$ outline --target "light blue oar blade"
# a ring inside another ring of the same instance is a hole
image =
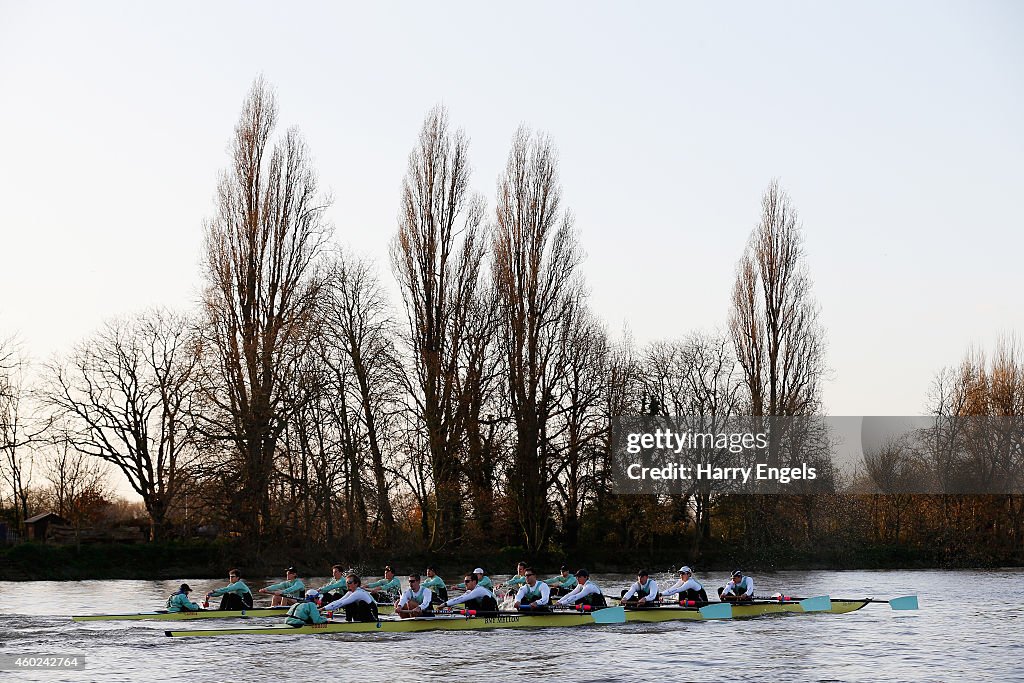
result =
[[[891,609],[896,610],[918,610],[918,597],[915,595],[891,599],[889,602]]]
[[[731,619],[733,611],[730,603],[717,603],[700,608],[699,611],[704,619]]]
[[[595,623],[600,624],[626,623],[625,608],[621,607],[606,608],[595,611],[592,615]]]
[[[831,598],[827,595],[823,596],[818,596],[802,600],[798,603],[805,612],[831,611]]]

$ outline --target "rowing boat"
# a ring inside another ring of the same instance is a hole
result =
[[[406,619],[386,617],[374,622],[348,622],[333,620],[324,624],[293,627],[286,625],[198,630],[166,631],[165,635],[172,637],[188,637],[234,635],[286,635],[340,633],[398,633],[440,630],[471,630],[517,628],[563,627],[591,625],[595,623],[595,616],[606,610],[600,610],[592,614],[571,611],[534,615],[511,612],[504,612],[476,615],[444,615]],[[713,618],[704,616],[700,609],[675,606],[653,608],[625,609],[625,622],[659,622],[679,620],[705,620]],[[732,618],[747,618],[773,614],[806,613],[798,603],[765,602],[750,604],[733,605]],[[830,609],[819,610],[824,613],[842,614],[857,610],[868,604],[869,600],[833,600]]]
[[[158,611],[122,614],[82,615],[72,616],[72,620],[78,622],[102,621],[141,620],[157,620],[182,621],[202,619],[260,618],[282,616],[286,615],[289,607],[255,608],[243,610],[205,610],[197,612],[176,612]],[[393,614],[394,609],[392,604],[378,604],[378,613],[385,615]]]

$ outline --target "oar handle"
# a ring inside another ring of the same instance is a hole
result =
[[[779,602],[798,602],[806,598],[783,595],[779,594],[780,595],[764,596],[753,596],[753,600],[761,600]]]
[[[551,606],[553,610],[571,611],[588,612],[594,611],[593,606],[576,604],[572,605],[564,605],[552,604]]]

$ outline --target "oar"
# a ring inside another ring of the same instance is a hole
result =
[[[591,605],[582,604],[562,605],[555,603],[550,603],[549,605],[553,611],[564,611],[587,612],[595,612],[614,608],[608,607],[600,607],[596,608]]]
[[[664,606],[676,604],[675,603],[660,601],[649,601],[639,605],[636,601],[622,602],[620,600],[620,606],[631,609],[639,610],[651,608],[656,608]]]
[[[827,595],[823,595],[805,599],[798,602],[799,606],[806,612],[827,611],[831,611],[831,598]]]
[[[626,623],[626,617],[624,607],[617,607],[600,609],[592,613],[593,620],[597,624],[607,624]]]
[[[698,610],[704,619],[731,619],[733,615],[733,607],[731,603],[725,602],[712,604],[702,607]]]
[[[647,600],[642,604],[636,599],[632,599],[627,601],[620,598],[618,600],[620,605],[631,608],[636,607],[658,606],[662,604],[670,604],[661,600]]]
[[[766,602],[770,604],[796,604],[800,606],[804,612],[830,611],[832,601],[829,595],[823,595],[810,598],[799,598],[788,596],[773,596],[769,598],[755,596],[755,601],[763,601],[760,603],[755,602],[747,603],[734,603],[739,605],[748,604],[763,604]]]
[[[830,602],[859,602],[885,604],[889,604],[890,608],[894,610],[919,610],[918,595],[911,595],[889,599],[891,600],[859,599],[830,598]],[[779,602],[802,602],[809,599],[787,596],[774,596],[766,598],[758,598]],[[815,600],[818,598],[812,598],[809,600]]]
[[[865,599],[852,599],[843,601],[885,604],[889,604],[890,608],[894,610],[919,610],[918,595],[908,595],[887,600]]]

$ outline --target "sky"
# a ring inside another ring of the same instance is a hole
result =
[[[67,352],[109,318],[157,306],[189,308],[198,301],[203,220],[213,213],[216,180],[246,93],[259,73],[277,89],[281,126],[299,126],[311,149],[322,185],[335,199],[329,213],[338,243],[377,262],[382,279],[394,288],[387,248],[396,229],[402,178],[424,114],[439,102],[471,139],[474,184],[493,211],[496,181],[520,123],[551,134],[560,151],[564,202],[575,216],[593,308],[615,336],[626,328],[639,344],[725,327],[736,263],[758,218],[760,195],[777,177],[801,214],[807,259],[828,340],[825,409],[831,415],[915,415],[924,412],[928,387],[939,368],[956,364],[971,345],[990,349],[1002,333],[1024,334],[1024,211],[1024,5],[1018,2],[450,3],[28,3],[0,0],[0,337],[16,333],[24,349],[39,361]]]

